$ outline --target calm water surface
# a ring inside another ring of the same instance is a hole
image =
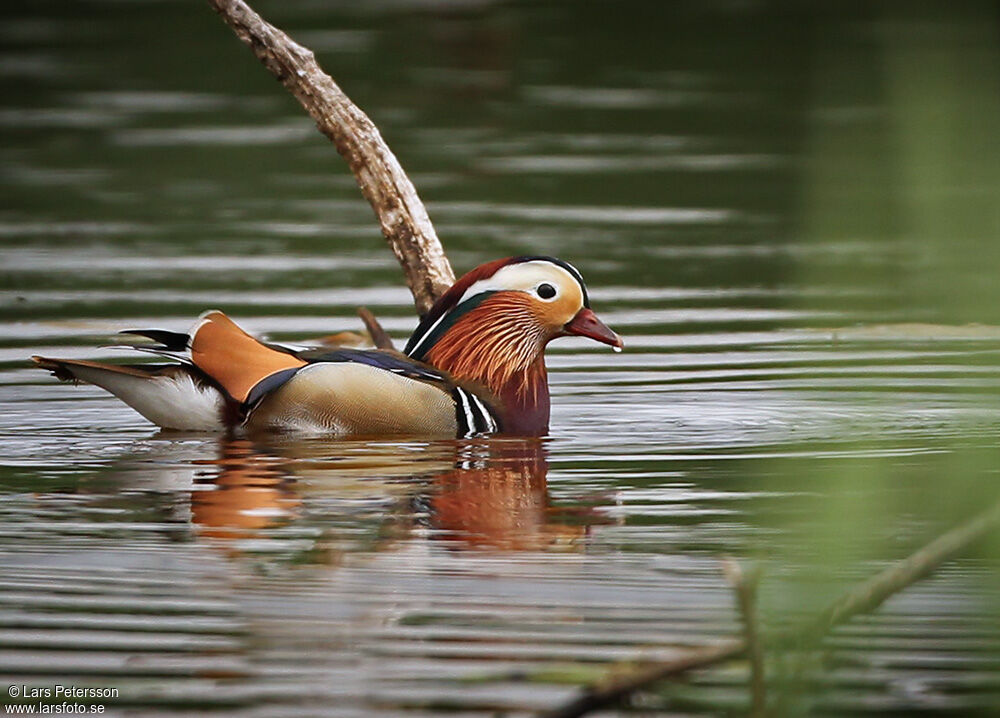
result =
[[[588,278],[595,310],[627,340],[625,354],[569,339],[551,346],[552,435],[543,441],[244,441],[160,432],[100,389],[61,385],[25,364],[27,355],[108,356],[95,348],[124,326],[185,330],[200,311],[217,306],[257,333],[295,341],[359,327],[356,306],[370,306],[399,343],[416,324],[409,295],[344,164],[293,103],[207,8],[198,3],[56,2],[3,7],[0,23],[0,279],[0,678],[7,684],[117,687],[112,715],[518,715],[554,706],[611,661],[665,658],[740,629],[719,559],[731,555],[763,565],[762,611],[769,626],[815,612],[843,590],[996,500],[1000,335],[994,302],[971,314],[962,298],[996,281],[991,249],[961,254],[997,230],[974,211],[997,187],[988,165],[957,145],[967,184],[949,185],[937,218],[968,194],[964,223],[939,255],[907,234],[937,198],[905,171],[923,126],[893,123],[911,100],[902,68],[942,54],[960,71],[997,55],[976,13],[950,18],[782,13],[749,3],[710,3],[664,10],[656,4],[369,3],[260,2],[260,9],[305,43],[378,124],[423,196],[457,270],[515,252],[555,254],[574,262]],[[773,698],[782,712],[972,714],[1000,706],[1000,552],[981,548],[832,635],[817,655],[773,668]],[[746,667],[737,662],[643,697],[644,714],[703,715],[746,711]]]

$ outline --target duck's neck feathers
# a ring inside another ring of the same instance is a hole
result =
[[[418,361],[427,361],[429,352],[449,331],[464,316],[475,309],[496,292],[482,292],[455,306],[452,310],[433,319],[429,317],[422,321],[409,340],[405,349],[405,354]]]
[[[503,294],[486,293],[473,297],[459,305],[414,344],[413,358],[421,359],[461,380],[474,382],[486,388],[497,399],[504,433],[524,435],[541,435],[547,432],[549,415],[549,394],[543,352],[547,339],[529,304],[520,299]]]

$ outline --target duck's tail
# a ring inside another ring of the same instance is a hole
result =
[[[224,428],[223,413],[227,407],[227,400],[221,391],[196,368],[185,364],[154,365],[150,364],[118,365],[86,360],[64,359],[34,356],[30,359],[40,368],[50,371],[59,380],[93,384],[115,395],[151,422],[163,428],[190,431],[220,430]]]

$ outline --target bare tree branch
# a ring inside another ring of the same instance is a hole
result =
[[[616,678],[594,684],[583,690],[579,696],[550,712],[544,713],[545,718],[577,718],[593,711],[619,702],[628,696],[655,683],[691,670],[711,666],[738,657],[744,653],[747,645],[743,639],[737,639],[694,649],[673,660],[648,665]]]
[[[750,662],[750,681],[752,700],[751,716],[761,716],[765,714],[767,701],[764,653],[757,612],[757,590],[761,574],[759,565],[745,572],[743,568],[734,558],[726,558],[723,562],[723,572],[735,592],[742,619],[743,636]]]
[[[266,22],[242,0],[208,0],[210,4],[264,65],[299,101],[351,168],[362,192],[373,208],[384,235],[402,267],[419,313],[423,315],[433,303],[454,281],[454,275],[424,206],[407,176],[371,121],[320,67],[311,51],[296,43],[283,32]]]

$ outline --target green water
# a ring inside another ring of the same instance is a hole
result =
[[[611,662],[663,658],[739,631],[734,599],[719,566],[725,555],[762,565],[761,617],[770,629],[816,612],[842,591],[997,501],[1000,375],[999,250],[1000,23],[995,3],[846,3],[825,10],[798,3],[258,2],[259,10],[307,46],[381,129],[422,195],[457,272],[506,254],[557,254],[584,272],[596,312],[626,339],[625,354],[572,339],[551,346],[552,435],[542,442],[357,442],[279,439],[257,445],[210,436],[163,434],[99,389],[61,385],[25,363],[29,354],[106,358],[110,334],[129,326],[185,330],[201,310],[217,306],[257,333],[294,341],[359,327],[355,307],[370,306],[399,344],[416,324],[408,291],[346,166],[297,106],[205,5],[198,2],[49,2],[4,4],[0,19],[0,685],[117,687],[108,715],[522,715],[557,705]],[[865,617],[836,630],[814,654],[774,657],[769,698],[778,714],[980,714],[1000,706],[1000,543],[994,536]],[[747,665],[737,661],[644,694],[631,710],[654,715],[747,714]]]

